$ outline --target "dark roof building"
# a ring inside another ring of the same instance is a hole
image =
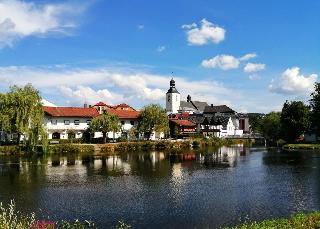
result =
[[[236,114],[236,112],[227,106],[225,105],[213,106],[211,103],[211,106],[207,106],[204,108],[204,112],[202,113],[207,114],[213,114],[217,113],[226,114]]]
[[[195,101],[189,101],[191,102],[185,101],[181,101],[180,104],[180,110],[183,111],[188,111],[192,110],[197,111],[201,113],[203,112],[206,106],[208,106],[207,102]]]
[[[176,93],[180,94],[177,90],[175,86],[175,82],[174,79],[171,79],[170,82],[170,87],[167,93],[167,94],[170,93]]]

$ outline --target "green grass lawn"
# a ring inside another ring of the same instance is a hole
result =
[[[320,144],[287,144],[282,147],[285,149],[320,149]]]
[[[231,229],[315,229],[319,229],[320,227],[320,212],[315,212],[313,213],[306,214],[300,213],[295,215],[289,218],[283,219],[277,219],[267,220],[260,222],[255,222],[245,223],[245,224],[234,227],[228,228]]]

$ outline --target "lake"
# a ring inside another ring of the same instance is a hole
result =
[[[118,221],[122,220],[136,228],[216,228],[235,225],[250,220],[260,220],[272,217],[285,217],[300,211],[307,212],[320,209],[320,151],[299,151],[289,152],[276,149],[270,150],[263,148],[248,148],[240,145],[232,147],[224,147],[217,149],[188,150],[182,153],[158,152],[143,152],[121,153],[115,156],[91,155],[80,154],[24,157],[0,156],[0,201],[6,203],[14,199],[19,209],[28,212],[35,212],[42,217],[57,220],[65,219],[70,220],[77,219],[94,221],[99,228],[114,228]]]

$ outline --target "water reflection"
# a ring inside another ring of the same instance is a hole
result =
[[[168,228],[172,227],[197,228],[211,228],[239,224],[238,219],[248,217],[254,220],[260,220],[266,217],[279,217],[286,216],[298,211],[320,210],[320,154],[316,152],[289,152],[268,150],[259,148],[247,148],[242,145],[231,147],[223,147],[218,149],[190,150],[181,153],[165,151],[161,152],[133,152],[111,155],[91,154],[87,155],[81,154],[56,155],[39,157],[0,157],[0,201],[8,202],[13,197],[20,207],[37,212],[41,208],[46,209],[48,214],[60,219],[68,219],[81,218],[94,220],[102,228],[108,228],[115,225],[118,220],[122,219],[131,224],[136,228]]]

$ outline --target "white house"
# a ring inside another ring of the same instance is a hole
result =
[[[44,106],[43,108],[45,116],[44,117],[44,125],[48,133],[48,139],[68,139],[68,132],[75,131],[75,138],[81,138],[83,134],[87,129],[92,118],[96,117],[99,115],[98,111],[94,108],[69,107],[50,107]]]
[[[243,134],[243,130],[239,130],[239,123],[236,117],[228,116],[224,116],[226,117],[222,117],[219,119],[223,122],[222,123],[220,131],[220,137],[230,137],[234,136],[241,137]]]
[[[110,132],[107,134],[108,138],[117,138],[122,137],[127,138],[132,127],[138,126],[138,121],[140,116],[140,112],[128,105],[123,103],[116,106],[111,106],[101,102],[100,102],[93,106],[89,108],[85,107],[54,107],[44,106],[43,108],[45,116],[44,117],[44,125],[48,133],[48,139],[68,139],[68,134],[75,133],[75,138],[81,138],[83,134],[87,134],[86,130],[87,130],[92,119],[100,115],[104,112],[107,112],[117,116],[119,118],[121,127],[121,131],[116,133]],[[151,133],[151,140],[155,140],[164,137],[164,133]],[[95,132],[94,137],[97,138],[102,137],[102,132]]]

